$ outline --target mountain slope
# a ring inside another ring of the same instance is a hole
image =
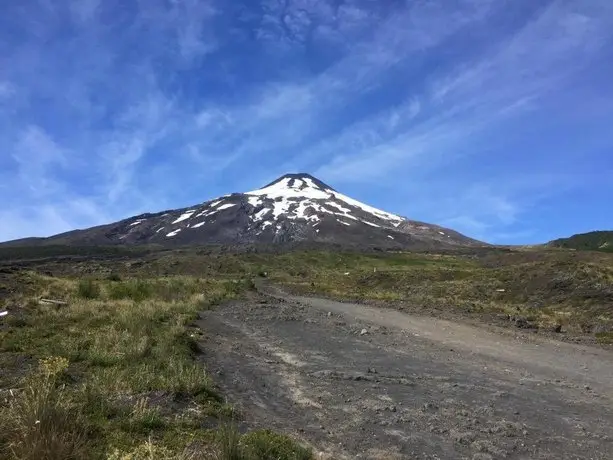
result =
[[[244,193],[233,193],[192,207],[137,216],[115,223],[83,230],[77,230],[39,240],[40,244],[96,245],[113,244],[151,244],[174,245],[207,244],[271,244],[297,242],[329,243],[353,246],[408,247],[446,247],[479,245],[484,244],[451,230],[434,225],[413,221],[372,207],[342,194],[308,174],[287,174],[260,189]]]
[[[595,250],[613,252],[613,231],[595,231],[581,234],[577,234],[567,238],[563,238],[552,241],[549,244],[550,246],[557,247],[580,250]]]

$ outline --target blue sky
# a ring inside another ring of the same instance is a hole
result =
[[[227,193],[253,189],[286,172],[308,171],[342,192],[367,203],[410,218],[449,226],[468,235],[499,243],[533,243],[588,230],[613,227],[613,2],[609,0],[349,0],[200,1],[192,0],[25,0],[1,3],[0,14],[0,240],[47,234],[109,222],[140,213],[187,206]]]

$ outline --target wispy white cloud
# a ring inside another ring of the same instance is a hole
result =
[[[7,99],[12,96],[15,92],[15,90],[14,86],[10,83],[6,81],[0,81],[0,103],[1,103],[3,99]]]
[[[26,193],[22,199],[11,198],[10,214],[18,222],[27,222],[22,209],[54,222],[53,228],[94,223],[164,206],[186,204],[185,183],[206,184],[205,178],[231,171],[242,180],[254,181],[294,169],[309,169],[334,184],[355,186],[383,180],[426,185],[472,155],[488,163],[484,137],[492,141],[495,132],[539,111],[546,99],[565,91],[585,68],[601,58],[613,35],[613,3],[603,0],[502,3],[491,0],[458,0],[438,2],[374,2],[367,0],[298,0],[226,3],[216,0],[138,0],[126,3],[87,0],[62,5],[38,1],[27,7],[12,6],[9,16],[22,25],[23,39],[16,39],[8,23],[0,22],[0,142],[12,146],[0,160],[1,176]],[[538,195],[543,187],[513,193],[500,187],[507,177],[501,170],[498,183],[467,174],[463,193],[441,181],[439,187],[460,197],[433,218],[491,234],[516,224],[527,206],[524,193]],[[54,191],[45,199],[28,188],[24,176],[35,177],[41,190]],[[428,206],[426,194],[398,212],[411,215],[412,209]],[[582,103],[595,108],[596,92],[588,92]],[[598,100],[600,118],[611,112],[608,103]],[[208,188],[200,188],[193,201],[205,199]],[[42,161],[32,166],[27,159],[40,152]],[[512,141],[513,131],[504,131],[506,143]],[[8,192],[0,186],[4,202]],[[27,208],[35,200],[40,207]]]
[[[95,19],[97,15],[101,1],[102,0],[72,0],[69,4],[70,11],[72,15],[74,22],[82,26],[88,25],[91,21]]]
[[[49,234],[57,234],[71,229],[71,223],[64,219],[61,212],[54,206],[38,206],[34,209],[18,208],[14,208],[6,210],[0,210],[0,219],[3,223],[1,237],[2,241],[6,241],[16,239],[33,236],[43,236]]]
[[[34,195],[44,195],[51,192],[59,186],[55,177],[57,172],[56,168],[67,167],[69,152],[60,146],[40,127],[32,125],[27,127],[19,134],[17,142],[12,151],[11,156],[16,163],[20,182]]]
[[[320,173],[336,179],[357,180],[379,177],[404,164],[410,165],[415,158],[423,155],[458,157],[457,147],[460,142],[470,142],[477,132],[499,122],[502,117],[516,115],[529,108],[541,97],[558,90],[592,58],[599,49],[612,35],[613,20],[600,9],[586,7],[584,11],[575,5],[564,2],[554,2],[533,20],[507,40],[503,41],[493,52],[489,52],[472,62],[460,64],[459,69],[430,81],[430,90],[420,95],[431,115],[416,123],[405,124],[403,129],[385,137],[371,136],[377,143],[364,145],[362,149],[348,153],[342,147],[342,141],[322,146],[323,151],[314,150],[313,155],[332,158],[328,164],[320,168]],[[397,109],[374,116],[371,120],[371,125],[378,126]],[[364,138],[364,123],[360,123],[346,130],[354,133],[354,137]],[[413,100],[404,103],[413,104]]]
[[[337,124],[348,104],[365,94],[371,93],[382,84],[382,78],[390,69],[414,55],[436,46],[460,29],[485,17],[490,8],[490,2],[477,2],[461,1],[457,10],[440,10],[427,4],[418,3],[407,9],[388,11],[389,16],[378,24],[367,40],[352,43],[341,59],[319,74],[298,82],[269,83],[249,102],[241,107],[220,109],[235,123],[226,126],[225,135],[213,137],[218,149],[220,143],[239,158],[243,156],[264,156],[274,146],[275,150],[294,152],[283,164],[287,165],[305,163],[307,159],[329,158],[347,150],[344,144],[350,136],[341,128],[339,137],[332,136],[321,144],[329,147],[328,151],[319,151],[312,147],[305,149],[304,144],[315,141],[326,124]],[[289,32],[279,24],[288,12],[302,11],[310,17],[332,19],[337,31],[347,27],[346,20],[353,24],[360,18],[369,16],[365,11],[349,4],[336,10],[324,1],[303,3],[293,2],[265,2],[263,21],[273,21],[284,34]],[[385,112],[384,117],[392,124],[400,122],[400,116],[406,120],[413,120],[421,110],[419,97],[410,97],[406,104]],[[368,137],[373,141],[385,142],[385,134],[371,130],[365,133],[362,125],[386,125],[373,116],[357,124],[355,137],[362,139]],[[333,163],[346,163],[342,153]],[[352,15],[343,11],[354,8]],[[363,148],[371,147],[364,142]]]
[[[443,224],[456,228],[460,228],[476,236],[486,239],[488,234],[492,227],[507,226],[515,223],[521,212],[520,208],[512,196],[499,190],[491,184],[476,184],[453,197],[453,204],[446,210],[447,218],[443,220]]]
[[[184,59],[189,60],[205,55],[214,51],[218,45],[216,38],[212,32],[212,20],[214,20],[217,11],[211,2],[196,0],[186,0],[182,1],[175,1],[173,5],[172,15],[176,30],[179,53]]]
[[[589,176],[576,173],[561,173],[553,171],[527,171],[521,174],[508,174],[504,171],[496,171],[489,177],[481,177],[467,182],[460,176],[449,179],[449,183],[432,177],[419,179],[413,185],[413,191],[421,187],[427,197],[411,204],[418,213],[428,213],[430,217],[441,224],[473,236],[481,240],[498,243],[512,242],[517,239],[530,238],[538,233],[534,213],[545,203],[556,197],[563,196],[581,189],[590,180]],[[533,244],[539,242],[532,239]]]
[[[147,167],[145,160],[159,141],[182,131],[180,110],[176,109],[172,96],[161,92],[157,60],[165,59],[166,64],[199,58],[214,48],[211,25],[215,10],[206,2],[176,1],[165,10],[162,2],[144,2],[134,10],[113,10],[108,2],[89,1],[68,3],[67,8],[43,3],[15,9],[13,17],[23,19],[23,33],[29,38],[9,47],[0,45],[2,74],[0,89],[0,120],[7,120],[0,132],[12,162],[0,161],[7,168],[0,174],[6,187],[0,188],[5,206],[1,239],[18,236],[23,226],[30,222],[30,231],[24,234],[48,234],[76,226],[99,224],[111,218],[116,219],[135,210],[150,209],[159,204],[151,194],[139,189],[138,177]],[[56,35],[57,31],[67,26],[66,20],[78,26],[72,34]],[[152,36],[159,40],[150,43],[142,42],[137,35],[146,40]],[[176,57],[166,51],[169,44],[178,52]],[[134,53],[136,46],[143,51]]]

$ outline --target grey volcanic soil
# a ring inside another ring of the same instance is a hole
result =
[[[269,427],[292,434],[310,445],[321,458],[416,459],[613,459],[613,355],[605,350],[545,340],[533,336],[481,328],[429,318],[411,316],[395,311],[319,299],[292,297],[275,290],[270,296],[230,304],[203,313],[198,324],[203,331],[203,356],[218,386],[241,410],[248,428]]]

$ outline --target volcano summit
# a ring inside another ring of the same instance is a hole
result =
[[[235,244],[270,244],[304,242],[337,244],[347,246],[398,248],[421,247],[431,248],[440,247],[474,246],[483,244],[459,233],[436,225],[419,222],[375,208],[344,195],[309,174],[287,174],[259,189],[243,193],[233,193],[187,208],[140,215],[114,223],[83,230],[78,230],[38,240],[42,244],[100,244],[158,244],[175,246],[184,245]]]

